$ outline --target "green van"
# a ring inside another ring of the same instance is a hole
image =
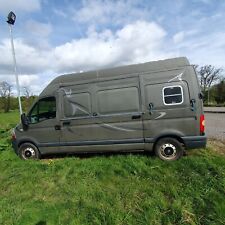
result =
[[[185,57],[177,58],[101,70],[63,75],[56,78],[44,89],[27,114],[21,115],[21,123],[13,129],[13,145],[16,152],[22,159],[38,159],[44,154],[119,151],[154,151],[163,160],[169,161],[178,159],[182,156],[185,149],[205,147],[206,143],[202,97],[196,73],[193,67]]]

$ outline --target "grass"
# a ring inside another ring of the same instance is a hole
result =
[[[9,149],[11,145],[11,142],[9,138],[10,136],[12,126],[13,127],[18,123],[19,119],[19,112],[17,111],[12,111],[14,112],[6,113],[1,113],[0,111],[0,152],[6,149]]]
[[[19,112],[17,111],[12,111],[8,113],[1,113],[0,111],[0,128],[6,127],[13,126],[17,123],[19,122]]]
[[[107,224],[111,225],[134,224],[172,224],[195,224],[210,225],[225,224],[225,169],[224,144],[220,151],[214,151],[215,142],[210,142],[207,149],[193,150],[180,160],[170,163],[163,162],[155,157],[142,154],[89,155],[88,157],[68,157],[42,160],[38,161],[21,161],[14,153],[9,144],[8,131],[0,133],[1,143],[4,139],[5,147],[0,152],[0,224],[42,225],[61,224]],[[15,124],[17,119],[13,120],[13,113],[8,115],[12,118],[7,121],[7,115],[0,114],[1,124],[1,129],[9,128],[11,124]],[[2,123],[3,115],[5,118]]]

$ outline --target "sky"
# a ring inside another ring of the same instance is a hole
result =
[[[209,64],[218,67],[225,68],[225,0],[116,0],[112,1],[106,0],[85,0],[81,1],[57,0],[0,0],[0,81],[6,81],[15,86],[15,79],[10,41],[9,29],[6,19],[9,12],[13,11],[17,16],[16,22],[13,28],[13,34],[21,92],[24,86],[28,88],[32,94],[39,94],[50,81],[61,74],[85,71],[164,59],[182,56],[186,56],[192,64],[204,65]]]

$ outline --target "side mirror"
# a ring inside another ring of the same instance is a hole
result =
[[[29,125],[29,121],[28,118],[24,112],[21,116],[21,122],[24,130],[27,130]]]
[[[199,99],[203,99],[204,97],[204,95],[201,91],[199,94]]]

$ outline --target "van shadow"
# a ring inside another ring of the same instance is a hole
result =
[[[46,221],[39,221],[39,222],[34,225],[47,225]]]
[[[154,157],[155,155],[153,151],[151,152],[138,151],[136,152],[104,152],[98,153],[97,152],[89,153],[91,152],[87,153],[88,152],[82,153],[67,153],[51,154],[42,156],[41,160],[42,159],[54,159],[71,158],[76,157],[80,159],[85,159],[97,157],[103,157],[120,156],[137,155],[149,157]]]

